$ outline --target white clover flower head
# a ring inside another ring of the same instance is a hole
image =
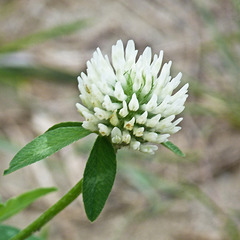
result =
[[[125,50],[122,42],[120,39],[112,48],[111,63],[107,55],[103,56],[99,48],[95,51],[91,60],[87,62],[87,73],[82,73],[78,78],[81,103],[76,104],[79,111],[85,119],[82,126],[91,131],[103,136],[109,136],[113,145],[117,148],[128,146],[133,149],[152,154],[157,150],[157,146],[152,143],[161,143],[167,141],[169,136],[179,131],[181,127],[177,126],[183,118],[180,118],[174,121],[175,117],[184,110],[184,104],[187,98],[188,84],[185,84],[180,90],[173,92],[178,86],[182,76],[182,72],[173,78],[170,75],[170,69],[172,62],[170,61],[162,66],[163,51],[160,51],[159,55],[155,54],[152,59],[151,47],[146,47],[142,55],[136,60],[137,52],[133,40],[129,40]]]

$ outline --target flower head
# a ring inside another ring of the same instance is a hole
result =
[[[160,51],[159,55],[154,55],[152,60],[152,54],[150,46],[146,48],[141,56],[136,61],[137,51],[133,41],[129,39],[125,51],[122,42],[120,39],[112,48],[111,62],[107,55],[103,56],[99,48],[95,51],[91,60],[87,62],[87,74],[83,73],[78,77],[80,96],[82,104],[78,103],[76,106],[85,119],[83,123],[83,127],[102,136],[109,136],[113,145],[119,148],[123,146],[128,146],[133,149],[152,154],[157,150],[157,146],[151,143],[161,143],[167,141],[168,137],[181,129],[178,125],[183,118],[175,120],[175,116],[184,110],[184,104],[187,98],[188,83],[179,90],[173,93],[180,83],[182,75],[180,72],[174,79],[170,75],[170,69],[172,62],[170,61],[162,66],[163,51]]]

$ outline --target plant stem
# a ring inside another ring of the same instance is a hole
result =
[[[82,180],[84,179],[82,179],[68,192],[57,202],[51,207],[47,210],[39,217],[33,222],[24,229],[14,236],[11,240],[23,240],[30,236],[35,232],[39,230],[48,222],[72,202],[82,193]]]

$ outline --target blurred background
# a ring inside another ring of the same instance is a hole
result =
[[[190,83],[189,97],[183,114],[182,130],[170,139],[186,153],[186,158],[179,158],[169,151],[160,146],[154,157],[127,150],[121,150],[118,155],[118,174],[111,194],[102,213],[96,222],[90,223],[85,215],[81,198],[68,207],[39,233],[46,240],[80,239],[97,240],[105,239],[114,240],[126,239],[139,240],[239,240],[240,208],[240,27],[240,0],[181,0],[177,1],[143,0],[90,1],[58,0],[0,0],[0,194],[3,201],[34,188],[56,186],[59,191],[37,201],[21,213],[5,222],[7,224],[23,228],[57,200],[81,178],[87,158],[95,137],[91,136],[65,148],[47,159],[3,177],[3,173],[12,158],[20,148],[54,124],[64,121],[82,121],[81,116],[76,110],[75,103],[79,102],[76,76],[86,69],[86,61],[91,58],[93,52],[98,46],[106,54],[110,54],[111,47],[118,39],[122,39],[125,45],[128,39],[133,39],[140,54],[147,45],[152,47],[154,53],[164,50],[164,61],[173,60],[172,76],[176,75],[179,71],[183,72],[183,81]]]

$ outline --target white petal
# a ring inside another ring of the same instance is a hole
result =
[[[172,95],[173,90],[180,84],[181,76],[182,78],[182,73],[179,73],[177,76],[167,83],[165,87],[163,87],[161,91],[160,90],[159,94],[159,96],[160,94],[162,99],[166,97],[168,95]]]
[[[181,131],[181,127],[179,126],[174,127],[171,131],[171,132],[168,133],[173,134],[174,134],[178,132],[180,129]]]
[[[86,129],[89,129],[87,130],[93,131],[93,132],[98,130],[97,123],[87,121],[83,121],[83,122],[82,126]]]
[[[157,138],[158,134],[154,132],[144,132],[143,135],[143,139],[146,141],[151,142],[155,142]]]
[[[131,140],[131,136],[128,131],[123,131],[122,138],[122,142],[128,144],[129,144]]]
[[[174,101],[179,98],[183,97],[186,93],[188,89],[189,85],[188,83],[186,84],[177,92],[172,96],[172,101]]]
[[[135,45],[133,40],[129,40],[127,43],[126,49],[125,52],[126,52],[125,56],[126,60],[130,58],[132,58],[133,53],[134,55],[135,49]]]
[[[163,130],[164,132],[164,128],[169,128],[172,124],[172,122],[175,117],[175,115],[172,115],[162,120],[157,124],[156,129],[159,131]]]
[[[135,45],[133,40],[129,40],[126,47],[125,59],[126,59],[125,71],[126,71],[130,70],[135,62],[136,56],[138,51],[136,50],[135,49]]]
[[[152,82],[153,78],[152,80],[152,75],[150,71],[150,69],[148,69],[145,75],[145,85],[142,90],[141,92],[141,96],[144,96],[148,94],[152,87]]]
[[[145,124],[145,123],[147,119],[148,113],[146,110],[143,114],[139,115],[136,116],[136,123],[141,124]]]
[[[179,126],[175,126],[178,124],[182,121],[183,118],[180,118],[176,120],[176,121],[168,123],[169,124],[166,124],[164,128],[160,126],[158,126],[159,128],[155,130],[162,132],[160,133],[166,133],[173,134],[179,131],[182,128]]]
[[[93,115],[95,114],[88,112],[90,111],[83,111],[82,114],[87,122],[88,121],[95,122],[99,120]]]
[[[79,94],[81,95],[79,96],[83,104],[89,108],[87,109],[92,109],[93,107],[93,106],[90,100],[88,95]]]
[[[161,90],[163,86],[164,87],[169,79],[170,70],[172,63],[170,60],[169,63],[166,63],[164,64],[162,69],[160,75],[156,81],[156,87],[155,85],[154,90],[153,92],[157,94],[158,96]]]
[[[129,121],[125,121],[124,126],[124,128],[130,131],[133,129],[135,121],[135,117],[134,117]]]
[[[93,80],[98,79],[99,79],[99,75],[97,71],[96,72],[96,68],[93,65],[91,61],[87,61],[86,66],[87,64],[87,71],[86,69],[87,75],[84,74],[86,73],[81,73],[81,76],[83,80],[86,83],[87,82],[91,83]]]
[[[179,118],[175,121],[173,123],[175,126],[179,124],[183,119],[182,117],[180,118]]]
[[[106,120],[110,118],[111,114],[110,112],[104,110],[97,107],[95,107],[94,109],[95,113],[95,117],[96,115],[100,120],[104,120],[105,119]]]
[[[162,103],[158,106],[152,110],[152,113],[159,114],[161,113],[163,115],[164,110],[169,106],[168,104],[171,99],[172,98],[168,95],[169,96],[166,96]]]
[[[134,127],[133,130],[133,135],[137,136],[135,137],[139,137],[143,136],[144,128],[145,127]]]
[[[122,106],[118,103],[112,103],[112,102],[109,96],[107,95],[105,95],[104,99],[104,103],[103,101],[102,106],[108,111],[113,111],[120,108]]]
[[[133,83],[133,91],[136,92],[140,89],[141,85],[142,82],[141,82],[140,78],[135,78],[134,82]]]
[[[173,89],[176,89],[174,88],[178,87],[179,83],[180,84],[182,76],[182,74],[183,73],[179,72],[176,77],[172,79],[171,84],[173,85]]]
[[[141,144],[140,151],[146,153],[150,154],[154,154],[157,149],[158,151],[158,147],[155,145],[145,144]]]
[[[90,114],[90,111],[84,106],[79,103],[77,103],[76,106],[79,112],[82,114],[82,112],[89,112]]]
[[[137,111],[139,108],[139,103],[135,93],[133,94],[128,106],[130,111]]]
[[[116,44],[112,48],[112,63],[116,71],[118,71],[122,69],[123,71],[124,69],[125,62],[124,55],[124,51],[123,44],[121,40],[118,40]]]
[[[156,94],[153,94],[151,98],[147,104],[146,105],[145,110],[149,111],[153,111],[157,106],[157,102],[158,98]]]
[[[156,143],[160,143],[165,142],[170,135],[171,134],[158,134],[156,141]]]
[[[84,83],[81,77],[79,75],[77,79],[78,81],[78,88],[81,94],[86,94],[86,89],[85,91]]]
[[[118,81],[120,81],[123,87],[126,87],[127,83],[127,79],[126,81],[128,74],[128,73],[124,71],[120,71],[120,69],[116,74],[116,79],[117,77]]]
[[[119,120],[117,116],[116,110],[115,110],[110,117],[110,122],[113,126],[117,126],[119,124]]]
[[[101,102],[103,101],[104,97],[102,93],[95,84],[92,84],[91,86],[91,90],[92,94],[95,98]]]
[[[122,134],[119,128],[116,127],[115,126],[111,132],[111,136],[112,142],[116,144],[120,144],[122,141]]]
[[[92,107],[101,107],[101,102],[96,98],[92,96],[91,97],[90,99],[89,99],[92,105]]]
[[[95,63],[95,67],[98,73],[101,77],[102,80],[102,76],[105,76],[105,78],[110,85],[114,86],[116,77],[113,69],[111,64],[110,64],[109,60],[107,56],[103,57],[103,56],[100,49],[98,47],[97,50],[97,57]]]
[[[115,84],[115,88],[114,95],[119,101],[123,101],[126,100],[127,96],[125,95],[124,91],[120,82],[118,82]]]
[[[165,130],[161,132],[163,133],[166,133],[173,134],[177,133],[180,129],[181,131],[181,127],[179,126],[174,126],[176,127],[171,127],[167,129],[163,129]]]
[[[100,81],[97,80],[96,83],[98,87],[101,91],[103,94],[113,96],[114,92],[111,85],[108,83],[107,82],[107,76],[101,76]]]
[[[143,63],[145,66],[149,66],[151,61],[152,56],[152,52],[150,47],[146,47],[142,55]]]
[[[123,108],[119,111],[119,115],[122,117],[126,117],[128,114],[129,113],[128,110],[126,101],[123,101]]]
[[[163,51],[161,50],[159,54],[159,55],[158,59],[156,56],[156,58],[151,65],[151,71],[153,76],[156,77],[157,77],[158,74],[160,70],[162,64],[163,56]]]
[[[140,148],[141,143],[140,142],[135,140],[136,139],[132,139],[130,143],[130,148],[132,148],[134,150],[139,150]]]
[[[146,124],[147,127],[155,127],[159,121],[161,117],[161,114],[157,114],[157,115],[151,118],[152,119],[147,119]]]
[[[134,76],[132,76],[133,82],[133,91],[136,92],[141,88],[142,80],[142,70],[136,70],[136,75]]]
[[[111,128],[106,126],[106,125],[100,123],[98,124],[99,132],[102,136],[108,136],[111,132]]]

